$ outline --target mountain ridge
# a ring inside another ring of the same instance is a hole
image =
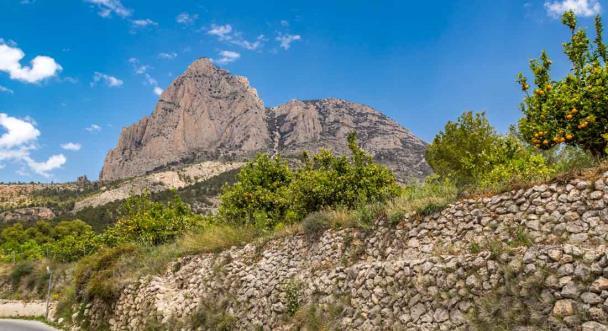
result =
[[[362,146],[380,162],[389,166],[401,181],[419,179],[431,172],[424,159],[426,143],[385,115],[368,106],[337,98],[302,100],[293,99],[284,104],[273,107],[266,107],[246,77],[234,75],[216,66],[208,58],[201,58],[190,65],[161,95],[153,113],[121,131],[118,145],[107,154],[100,176],[100,180],[109,181],[138,176],[171,166],[180,166],[192,161],[227,160],[246,160],[258,152],[277,153],[289,156],[295,156],[305,150],[328,148],[340,154],[347,154],[346,135],[352,131],[356,131]]]

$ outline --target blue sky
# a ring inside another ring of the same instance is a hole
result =
[[[0,7],[0,181],[70,181],[83,174],[96,179],[107,151],[115,145],[121,129],[153,111],[158,92],[164,88],[194,60],[200,57],[209,57],[233,73],[246,76],[268,106],[274,106],[295,98],[306,99],[337,97],[367,104],[385,113],[427,141],[431,140],[444,124],[466,110],[485,111],[494,125],[502,132],[518,120],[521,94],[514,80],[516,73],[527,69],[528,61],[545,48],[554,60],[556,74],[564,74],[568,64],[560,49],[569,34],[556,17],[565,8],[575,8],[583,25],[591,27],[593,15],[608,7],[608,3],[592,0],[492,0],[400,1],[376,0],[215,1],[85,0],[1,0]]]

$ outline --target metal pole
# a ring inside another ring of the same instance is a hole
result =
[[[48,286],[46,302],[46,306],[45,319],[48,320],[49,308],[50,297],[52,284],[52,272],[50,268],[50,267],[47,266],[47,271],[49,274],[49,282]]]

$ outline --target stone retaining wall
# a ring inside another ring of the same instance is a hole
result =
[[[608,173],[593,181],[575,180],[505,193],[493,197],[459,201],[438,213],[424,217],[409,215],[395,227],[380,219],[371,231],[352,229],[326,231],[318,239],[301,235],[275,239],[260,247],[253,245],[230,249],[218,254],[206,254],[184,258],[172,264],[162,276],[145,278],[127,287],[116,304],[110,324],[112,330],[137,330],[151,324],[174,330],[180,323],[188,330],[195,315],[202,329],[212,329],[213,317],[236,329],[286,330],[321,321],[331,329],[364,330],[440,330],[501,327],[529,330],[557,329],[607,330],[608,294],[608,207]],[[95,311],[93,306],[87,316],[94,321]]]

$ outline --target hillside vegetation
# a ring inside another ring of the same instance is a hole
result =
[[[530,63],[536,86],[533,94],[526,94],[522,103],[523,119],[507,134],[498,134],[483,113],[464,112],[456,121],[447,123],[428,148],[426,158],[435,173],[422,182],[401,186],[388,168],[375,162],[359,145],[355,134],[350,134],[347,140],[350,156],[338,156],[324,149],[313,155],[303,153],[300,166],[291,166],[279,156],[260,154],[242,168],[217,179],[209,186],[193,186],[171,193],[145,194],[129,198],[114,210],[89,213],[89,220],[40,221],[29,227],[18,224],[4,228],[0,234],[0,257],[9,273],[7,296],[29,289],[37,294],[46,277],[43,269],[35,266],[50,265],[71,275],[54,290],[61,300],[60,315],[70,322],[75,311],[93,302],[104,307],[108,317],[122,289],[140,277],[165,271],[169,262],[183,256],[207,252],[217,252],[230,247],[302,232],[312,240],[328,229],[355,227],[368,231],[379,218],[395,225],[407,217],[428,215],[440,210],[460,197],[486,195],[559,178],[587,175],[605,170],[607,122],[608,96],[608,71],[601,35],[602,27],[599,18],[596,25],[598,37],[592,46],[582,29],[577,31],[573,13],[564,14],[564,23],[572,29],[572,41],[565,45],[566,53],[573,62],[572,74],[562,80],[552,82],[549,75],[550,62],[545,54]],[[219,210],[216,214],[201,215],[193,212],[191,207],[204,195],[220,192],[219,183],[229,181],[221,190]],[[525,92],[531,88],[522,74],[519,79]],[[89,321],[77,320],[86,327]]]

